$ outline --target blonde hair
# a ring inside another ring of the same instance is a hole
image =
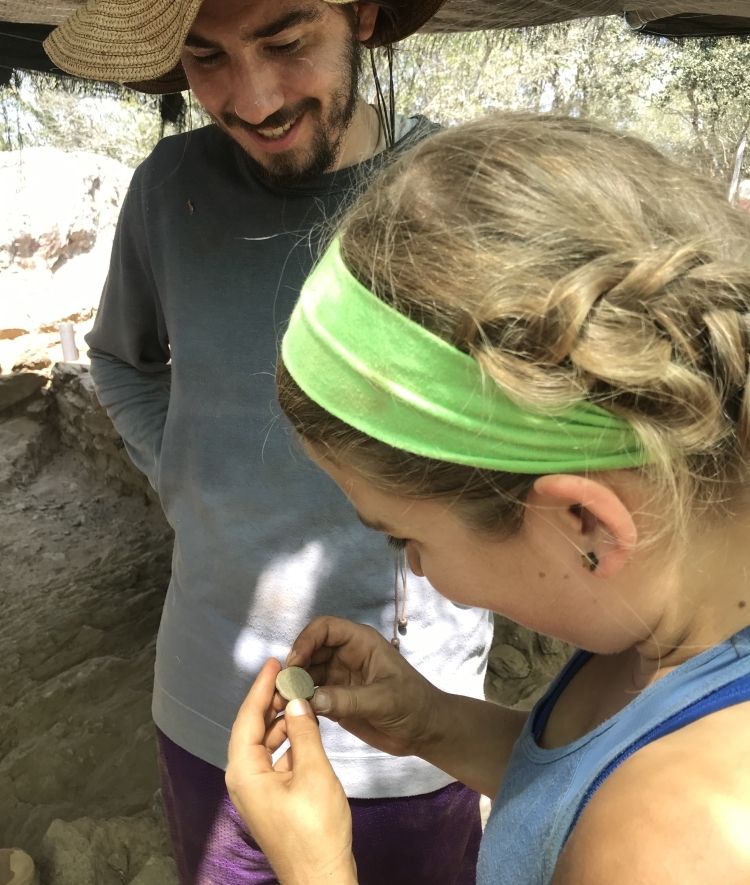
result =
[[[561,117],[505,114],[487,117],[428,138],[380,174],[344,219],[339,232],[344,260],[354,275],[380,298],[476,359],[487,375],[520,403],[546,411],[555,411],[585,398],[629,420],[654,462],[641,471],[678,526],[691,515],[731,513],[745,489],[750,426],[750,388],[747,383],[750,340],[750,220],[728,204],[712,183],[699,179],[640,140],[585,121]],[[522,520],[522,502],[536,477],[500,474],[426,459],[396,450],[353,430],[309,400],[279,364],[278,383],[281,405],[302,437],[363,474],[380,487],[414,497],[454,497],[469,523],[479,529],[514,531]]]

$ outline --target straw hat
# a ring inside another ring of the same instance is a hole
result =
[[[80,77],[124,83],[143,92],[161,94],[181,91],[189,87],[179,59],[185,40],[203,0],[86,0],[83,4],[48,37],[44,44],[47,54],[60,69]],[[444,0],[397,0],[392,17],[384,9],[379,12],[373,37],[365,44],[369,46],[387,45],[414,33],[439,9]],[[326,0],[331,3],[342,4],[353,0]]]

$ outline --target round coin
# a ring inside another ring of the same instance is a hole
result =
[[[308,672],[301,668],[297,667],[290,667],[280,671],[276,679],[276,688],[283,698],[289,701],[299,698],[308,699],[312,698],[315,690],[313,681]]]

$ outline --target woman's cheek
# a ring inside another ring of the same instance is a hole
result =
[[[422,557],[420,551],[416,550],[416,546],[412,541],[406,545],[406,555],[410,570],[416,575],[422,577],[426,576],[422,563]]]
[[[453,602],[461,604],[474,604],[470,601],[468,602],[464,599],[467,589],[467,583],[461,573],[452,568],[450,562],[441,561],[441,556],[427,554],[423,551],[418,555],[418,570],[413,567],[411,558],[408,562],[413,573],[426,578],[432,586],[440,595]]]

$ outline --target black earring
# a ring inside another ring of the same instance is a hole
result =
[[[591,572],[595,571],[599,563],[598,556],[592,551],[581,555],[582,566]]]

